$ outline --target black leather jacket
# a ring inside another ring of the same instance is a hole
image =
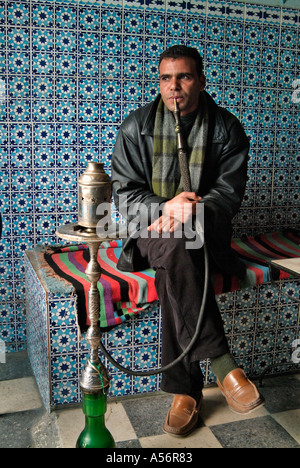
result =
[[[209,133],[205,161],[197,195],[203,197],[205,209],[205,239],[215,266],[224,273],[234,274],[242,278],[245,274],[245,267],[237,258],[231,249],[230,244],[232,232],[232,220],[238,211],[244,195],[247,176],[247,163],[249,147],[249,141],[238,119],[228,111],[216,105],[212,98],[206,92],[209,114]],[[158,96],[155,101],[137,110],[126,118],[120,128],[112,157],[112,166],[113,192],[116,207],[123,216],[129,218],[120,201],[126,195],[128,205],[135,203],[142,203],[148,207],[150,213],[151,204],[163,205],[167,200],[155,195],[152,190],[152,172],[153,134],[156,111],[160,96]],[[130,238],[124,242],[123,249],[118,265],[119,269],[123,271],[139,271],[148,266],[140,256],[134,239]],[[161,214],[158,210],[157,217]]]

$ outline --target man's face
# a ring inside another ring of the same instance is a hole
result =
[[[174,98],[176,98],[180,111],[182,116],[190,113],[197,109],[199,100],[200,93],[205,89],[205,75],[198,76],[194,59],[186,57],[176,59],[168,58],[163,59],[159,67],[160,77],[160,93],[165,104],[170,111],[174,111]]]

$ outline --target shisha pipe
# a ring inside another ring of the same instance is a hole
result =
[[[109,386],[109,377],[106,369],[100,360],[98,351],[100,349],[106,358],[118,369],[127,374],[137,376],[149,376],[165,372],[180,362],[192,349],[199,336],[203,319],[209,284],[209,270],[208,251],[204,242],[204,254],[205,272],[202,302],[194,335],[190,343],[178,358],[164,367],[155,370],[145,371],[133,371],[122,366],[109,355],[101,340],[101,333],[99,325],[100,297],[97,284],[101,276],[101,268],[97,259],[98,250],[101,242],[108,239],[98,237],[95,228],[99,219],[97,215],[97,205],[102,202],[107,202],[111,194],[111,188],[108,176],[104,173],[102,163],[89,163],[86,171],[79,181],[79,222],[62,226],[57,231],[58,236],[64,239],[79,242],[84,242],[88,245],[90,252],[90,261],[86,269],[86,274],[91,284],[89,291],[88,306],[91,325],[87,332],[87,340],[91,349],[89,358],[82,373],[80,383],[83,399],[83,411],[85,415],[85,426],[76,443],[76,448],[115,448],[115,441],[105,425],[105,414],[107,407],[107,393]],[[184,188],[184,191],[192,191],[184,141],[181,130],[180,114],[175,97],[174,105],[175,131],[177,135],[177,147]],[[200,232],[199,227],[196,220],[196,232]]]
[[[174,112],[173,112],[175,120],[175,132],[177,136],[177,150],[180,167],[181,177],[182,175],[183,185],[184,191],[188,192],[192,192],[190,172],[189,168],[186,147],[186,143],[182,133],[182,129],[180,117],[180,112],[176,97],[174,99]]]

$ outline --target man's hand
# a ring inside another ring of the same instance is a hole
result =
[[[148,231],[154,231],[158,233],[174,232],[178,229],[184,224],[191,219],[191,218],[196,212],[196,205],[202,199],[196,193],[192,192],[183,192],[164,204],[163,215],[148,227]]]

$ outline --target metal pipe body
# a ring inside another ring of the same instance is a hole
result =
[[[192,192],[191,180],[188,162],[187,147],[182,131],[182,127],[180,117],[180,112],[176,98],[174,98],[174,112],[173,112],[175,120],[175,131],[177,135],[177,146],[178,156],[183,184],[183,188],[185,192]]]

